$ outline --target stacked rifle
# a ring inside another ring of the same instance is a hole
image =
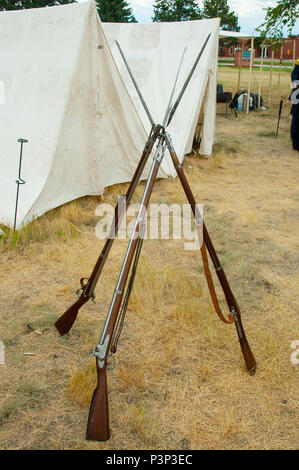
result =
[[[142,246],[145,227],[145,218],[151,195],[164,154],[168,151],[194,215],[199,238],[202,239],[201,251],[206,278],[214,307],[220,319],[226,323],[235,323],[238,337],[247,369],[251,375],[256,371],[256,363],[245,335],[241,319],[240,310],[232,292],[211,240],[207,229],[198,210],[196,202],[172,143],[171,138],[166,129],[170,123],[209,40],[210,33],[206,39],[174,104],[173,99],[186,48],[183,54],[162,125],[156,124],[152,117],[119,44],[117,45],[124,62],[152,126],[140,160],[125,197],[116,205],[114,217],[109,235],[90,277],[80,279],[81,287],[77,293],[79,298],[54,324],[62,336],[70,331],[77,317],[79,309],[87,302],[94,297],[94,290],[106,261],[123,216],[130,202],[148,160],[156,144],[154,155],[138,212],[131,235],[106,319],[98,345],[92,350],[96,361],[97,377],[97,385],[93,394],[89,414],[86,436],[88,440],[108,440],[110,436],[109,423],[107,384],[106,373],[108,356],[116,351],[136,273],[137,267]],[[229,311],[228,319],[222,314],[218,301],[208,263],[208,251],[224,293]],[[131,269],[131,274],[128,284],[127,281]]]

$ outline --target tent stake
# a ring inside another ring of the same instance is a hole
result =
[[[16,180],[17,188],[16,202],[15,209],[14,226],[14,230],[16,230],[17,210],[18,210],[19,190],[20,185],[26,184],[25,183],[25,182],[21,177],[22,156],[23,150],[23,144],[28,142],[28,140],[21,138],[17,141],[21,143],[20,153],[19,168],[18,179]]]
[[[276,134],[276,138],[278,135],[279,127],[281,115],[282,110],[283,100],[281,100],[280,103],[278,117],[277,129]]]

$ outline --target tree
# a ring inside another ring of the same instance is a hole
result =
[[[299,17],[299,0],[278,0],[276,7],[271,7],[265,8],[266,12],[265,20],[256,30],[260,32],[262,40],[267,36],[277,39],[282,38],[284,33],[283,32],[284,28],[286,28],[290,36],[295,25],[296,21]]]
[[[240,27],[238,25],[238,17],[235,12],[231,11],[228,5],[227,0],[205,0],[203,7],[203,17],[206,18],[217,18],[215,17],[221,18],[221,29],[229,31],[240,31]]]
[[[156,0],[154,6],[154,15],[151,19],[155,22],[164,22],[183,21],[190,20],[201,19],[202,17],[201,11],[198,4],[198,1],[194,0]]]
[[[0,11],[25,9],[38,8],[63,4],[68,4],[76,2],[75,0],[56,0],[52,1],[46,0],[20,0],[16,1],[10,0],[0,0]]]
[[[102,22],[119,22],[128,23],[137,22],[133,14],[133,10],[130,7],[127,1],[123,0],[98,0],[97,2],[98,12]]]

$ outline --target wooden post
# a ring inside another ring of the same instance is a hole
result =
[[[258,100],[258,108],[260,108],[261,102],[261,98],[262,80],[263,65],[264,47],[264,43],[262,43],[261,54],[260,66],[259,83]]]
[[[271,102],[272,84],[272,76],[273,66],[274,52],[274,48],[272,44],[271,62],[270,72],[269,83],[269,88],[268,103],[268,107],[270,107]]]
[[[240,88],[240,84],[241,72],[243,59],[244,43],[244,39],[242,40],[241,55],[239,69],[238,77],[237,92]]]
[[[278,77],[278,81],[277,85],[279,86],[280,84],[280,80],[281,72],[282,64],[283,48],[283,42],[282,45],[280,49],[280,64]]]
[[[294,38],[293,43],[293,60],[295,66],[296,60],[296,42]]]
[[[251,40],[251,49],[250,62],[249,73],[248,90],[247,99],[246,110],[246,114],[250,113],[249,112],[250,97],[251,85],[251,77],[253,61],[254,45],[254,37],[252,37]]]

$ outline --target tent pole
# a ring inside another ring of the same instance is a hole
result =
[[[272,83],[272,78],[273,66],[274,52],[274,48],[272,44],[271,61],[270,73],[269,82],[269,88],[268,103],[268,107],[270,107],[271,101]]]
[[[258,108],[260,108],[261,102],[261,97],[262,79],[263,65],[264,47],[264,43],[262,43],[261,55],[260,68],[259,84],[258,99]]]
[[[280,83],[281,72],[282,64],[283,48],[283,42],[280,49],[280,64],[278,78],[278,82],[277,84],[279,87]]]
[[[239,70],[238,77],[237,92],[240,88],[240,81],[241,77],[242,63],[243,58],[244,44],[244,39],[242,39],[241,55],[240,60]]]
[[[254,42],[254,37],[252,37],[251,40],[251,47],[250,62],[249,73],[248,90],[246,108],[246,114],[250,113],[249,112],[250,95],[251,87],[251,79],[253,60]]]

